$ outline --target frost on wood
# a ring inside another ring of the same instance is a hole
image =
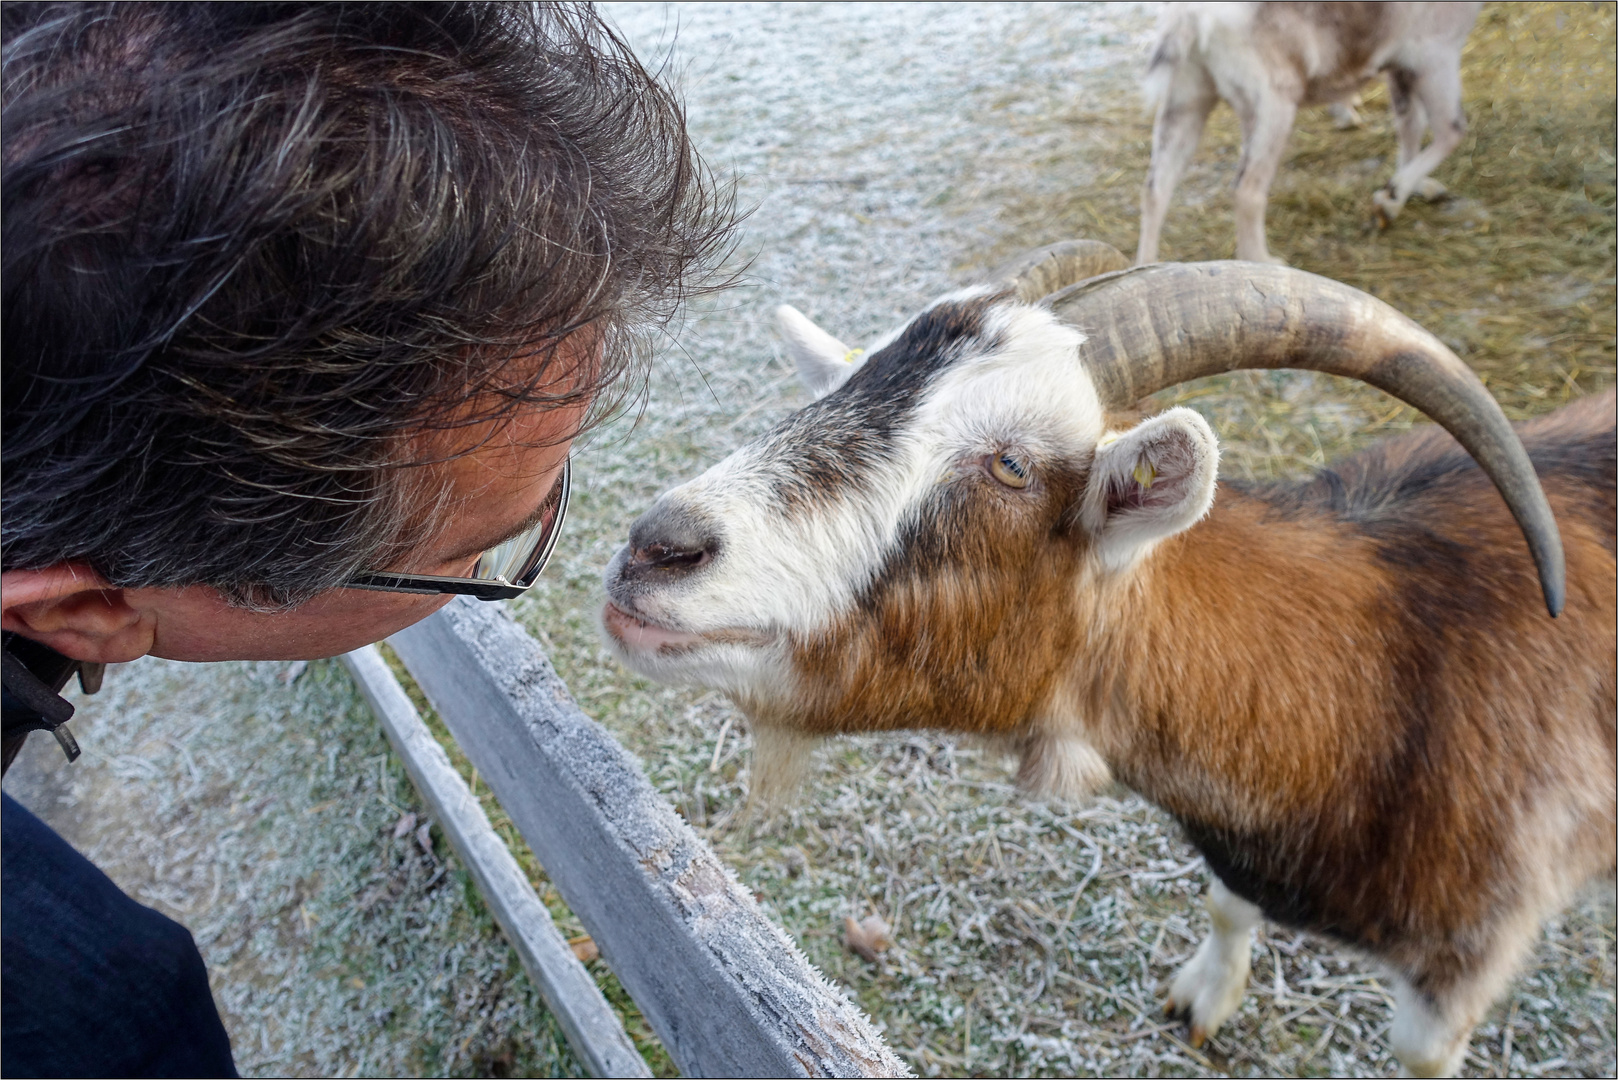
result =
[[[534,640],[498,607],[459,599],[430,620],[390,640],[522,832],[551,877],[682,1069],[689,1074],[910,1075],[858,1010],[826,982],[785,934],[767,919],[735,876],[650,785],[632,757],[577,706]]]
[[[581,963],[586,959],[564,939],[505,843],[498,837],[470,789],[456,771],[374,646],[366,646],[341,658],[372,707],[420,793],[425,798],[458,856],[462,859],[487,904],[579,1056],[593,1076],[652,1076],[619,1020]],[[416,826],[417,814],[406,811],[392,829],[395,841],[412,834],[427,857],[435,861],[430,822]]]

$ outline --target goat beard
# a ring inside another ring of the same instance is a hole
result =
[[[1101,754],[1081,735],[1038,732],[1009,736],[978,736],[985,749],[998,753],[1010,752],[1018,757],[1017,787],[1029,797],[1082,805],[1117,786],[1111,771]],[[752,720],[753,747],[746,812],[752,817],[766,817],[785,808],[801,788],[809,772],[814,748],[822,741],[822,737],[804,733],[789,726]]]
[[[1110,768],[1102,756],[1087,740],[1075,735],[1038,732],[1015,740],[1013,748],[1019,755],[1017,787],[1032,797],[1078,804],[1089,801],[1113,787],[1115,782]]]
[[[822,741],[821,737],[806,734],[786,726],[752,720],[753,745],[746,813],[756,817],[765,817],[784,808],[801,787],[809,769],[814,748]]]

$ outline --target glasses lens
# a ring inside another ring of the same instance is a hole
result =
[[[484,553],[473,572],[473,577],[480,580],[501,579],[514,585],[526,588],[536,580],[553,552],[560,535],[570,493],[571,462],[566,462],[560,479],[549,495],[538,520],[522,533]]]
[[[565,460],[560,479],[549,494],[535,523],[513,538],[484,553],[469,577],[450,577],[376,572],[360,574],[348,582],[346,587],[424,594],[455,593],[472,595],[484,600],[510,599],[533,585],[554,551],[561,532],[570,495],[571,463]]]

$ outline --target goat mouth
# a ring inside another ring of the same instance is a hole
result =
[[[703,645],[737,645],[755,648],[769,647],[778,642],[778,635],[769,632],[734,628],[696,632],[670,629],[634,612],[609,599],[602,610],[602,623],[611,637],[627,648],[641,653],[657,653],[668,656],[689,652]]]
[[[665,628],[608,600],[602,612],[603,625],[611,636],[631,649],[648,652],[692,646],[703,641],[701,636],[693,633]]]

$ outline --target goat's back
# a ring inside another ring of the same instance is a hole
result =
[[[1262,491],[1268,502],[1304,511],[1320,509],[1357,523],[1420,519],[1435,528],[1443,528],[1445,519],[1456,522],[1475,521],[1479,512],[1492,517],[1504,512],[1504,504],[1476,463],[1451,435],[1436,426],[1425,426],[1408,434],[1383,440],[1319,472],[1312,480],[1300,485],[1276,485]],[[1615,391],[1609,390],[1580,399],[1549,415],[1515,425],[1565,533],[1570,525],[1581,526],[1575,531],[1596,538],[1611,557],[1618,551],[1618,430],[1615,426]]]
[[[1175,3],[1165,6],[1144,84],[1148,100],[1155,103],[1167,83],[1167,69],[1191,62],[1209,72],[1224,98],[1255,80],[1267,82],[1302,104],[1319,104],[1343,99],[1381,70],[1390,66],[1421,67],[1436,44],[1457,52],[1476,18],[1479,4],[1342,2],[1338,3],[1276,2],[1224,4]]]

